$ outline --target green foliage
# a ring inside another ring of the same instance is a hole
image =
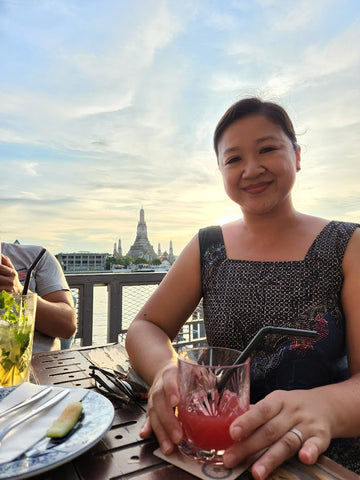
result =
[[[125,256],[117,255],[119,256],[111,256],[107,257],[106,262],[106,269],[110,271],[111,266],[114,265],[121,265],[125,268],[128,268],[133,262],[133,258],[127,255]]]
[[[4,371],[10,372],[12,367],[16,366],[20,373],[28,366],[22,360],[23,355],[26,351],[30,342],[32,326],[27,323],[28,318],[25,312],[25,299],[23,299],[23,304],[16,302],[13,295],[3,290],[0,293],[0,318],[9,324],[1,325],[2,347],[0,353],[0,363]]]
[[[17,307],[14,297],[9,293],[4,290],[0,291],[0,318],[10,323],[16,323],[19,319]]]
[[[133,258],[127,255],[125,256],[120,256],[118,257],[119,261],[117,262],[125,267],[129,267],[133,262]]]
[[[105,265],[106,270],[110,270],[111,265],[115,264],[116,262],[115,257],[113,256],[109,256],[106,258]]]
[[[149,263],[148,262],[145,258],[139,257],[135,259],[134,259],[133,263],[136,265],[145,264],[145,265]]]
[[[159,258],[155,258],[151,263],[153,265],[161,265],[162,262],[161,261]]]

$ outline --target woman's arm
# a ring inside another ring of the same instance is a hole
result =
[[[172,452],[175,444],[180,443],[182,436],[182,430],[174,412],[174,408],[177,404],[179,398],[177,372],[177,358],[176,353],[172,347],[172,342],[182,326],[191,315],[200,301],[201,293],[200,258],[198,239],[196,235],[177,259],[156,290],[140,311],[129,328],[126,338],[126,347],[133,367],[151,386],[148,398],[148,418],[143,427],[140,435],[144,438],[148,437],[153,429],[163,453],[168,454]]]
[[[126,347],[132,364],[135,369],[150,385],[161,368],[174,358],[175,354],[171,344],[183,325],[193,313],[201,298],[200,256],[197,235],[189,242],[153,294],[141,309],[129,327],[126,338]]]

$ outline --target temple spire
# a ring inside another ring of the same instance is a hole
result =
[[[147,260],[151,261],[156,258],[156,254],[153,248],[148,239],[146,222],[145,221],[144,209],[141,206],[140,213],[140,218],[138,223],[137,230],[136,238],[134,243],[129,250],[128,255],[134,258],[143,257]]]

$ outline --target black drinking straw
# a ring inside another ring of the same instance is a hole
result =
[[[32,273],[43,256],[45,254],[46,250],[47,249],[43,248],[37,257],[29,268],[27,272],[27,273],[24,284],[22,295],[26,295],[28,291],[30,281]]]
[[[243,363],[258,346],[265,336],[272,334],[280,335],[284,335],[292,337],[303,337],[317,339],[319,336],[318,332],[311,330],[305,330],[299,329],[268,326],[261,328],[234,362],[234,366]],[[229,379],[232,375],[234,371],[233,369],[228,369],[217,384],[218,391],[222,390]]]

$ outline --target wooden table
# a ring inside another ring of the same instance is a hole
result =
[[[110,430],[95,446],[74,460],[64,465],[36,477],[40,480],[134,480],[195,480],[194,476],[161,460],[152,453],[159,446],[154,438],[145,440],[139,438],[139,433],[145,418],[145,406],[140,404],[133,404],[125,405],[115,399],[109,397],[115,407],[115,417]],[[40,384],[63,385],[95,390],[94,382],[89,373],[90,362],[88,356],[91,349],[100,347],[88,347],[84,348],[40,353],[33,354],[32,367],[33,381]],[[322,480],[338,480],[342,479],[359,480],[360,477],[324,456],[314,466],[308,467],[302,464],[294,458],[282,465],[270,478],[274,480],[309,480],[313,479]],[[240,476],[239,480],[250,480],[252,477],[248,471]]]

